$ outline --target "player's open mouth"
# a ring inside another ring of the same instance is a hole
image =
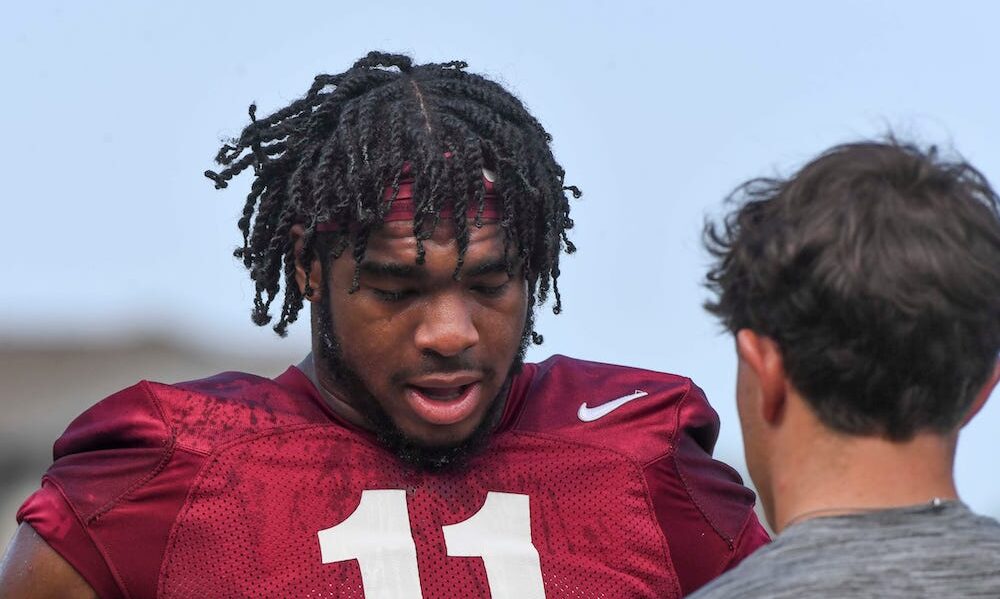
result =
[[[448,401],[456,399],[462,395],[467,390],[470,385],[460,385],[460,386],[440,388],[413,386],[415,390],[429,399],[436,401]]]
[[[469,417],[479,404],[481,383],[477,380],[471,382],[463,383],[459,381],[449,384],[442,381],[429,384],[413,384],[407,385],[405,393],[408,404],[415,414],[421,419],[432,424],[441,425],[448,425],[460,422]]]

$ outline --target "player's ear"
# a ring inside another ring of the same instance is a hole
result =
[[[755,374],[760,384],[761,399],[759,406],[763,420],[772,425],[779,423],[783,414],[789,387],[784,368],[782,355],[778,344],[772,339],[748,329],[740,329],[736,335],[737,351],[740,357]]]
[[[304,227],[300,224],[296,224],[291,227],[289,234],[294,245],[295,267],[295,277],[300,293],[311,302],[319,301],[322,291],[322,268],[317,260],[312,260],[307,269],[302,257]],[[306,295],[306,287],[308,281],[310,293]]]
[[[962,422],[961,427],[963,427],[971,421],[982,408],[985,404],[991,393],[1000,380],[1000,359],[994,365],[992,373],[978,393]]]

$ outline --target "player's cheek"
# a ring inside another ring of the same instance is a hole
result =
[[[517,345],[524,323],[524,314],[516,300],[508,300],[504,305],[496,306],[481,317],[480,332],[481,344],[497,356],[497,360],[502,355],[508,353],[512,344]]]

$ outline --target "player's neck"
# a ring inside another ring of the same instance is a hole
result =
[[[316,367],[314,357],[316,352],[310,352],[296,367],[308,377],[332,411],[338,416],[349,423],[364,429],[368,428],[366,420],[360,412],[341,398],[342,393],[338,391],[336,383],[320,369]]]
[[[811,440],[799,439],[797,452],[787,451],[774,462],[772,495],[775,499],[773,524],[779,532],[789,525],[816,517],[855,513],[928,503],[936,499],[945,500],[958,499],[953,474],[954,451],[957,435],[945,436],[924,432],[905,442],[893,442],[880,437],[863,437],[838,434],[824,428],[815,432]]]

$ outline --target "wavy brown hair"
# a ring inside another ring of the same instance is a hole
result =
[[[739,206],[720,223],[706,223],[704,239],[716,263],[707,275],[707,286],[716,296],[704,305],[732,332],[747,328],[774,339],[781,349],[787,374],[827,427],[851,434],[876,434],[903,441],[920,430],[951,431],[960,423],[976,394],[991,373],[1000,350],[1000,218],[997,195],[982,174],[965,161],[942,159],[935,148],[924,149],[889,138],[886,142],[862,142],[833,147],[788,179],[758,178],[741,185],[728,199]]]

